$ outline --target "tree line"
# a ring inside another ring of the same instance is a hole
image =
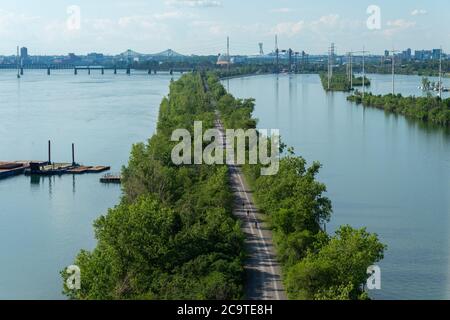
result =
[[[319,74],[323,88],[327,91],[339,91],[348,92],[352,90],[352,84],[354,88],[359,86],[359,87],[363,86],[363,77],[356,77],[353,75],[352,83],[349,79],[347,75],[342,73],[333,73],[333,74],[330,80],[330,85],[328,88],[328,74],[323,72]],[[364,77],[364,86],[370,86],[371,82],[367,77]]]
[[[94,222],[97,245],[93,251],[81,250],[73,263],[81,269],[81,290],[70,290],[65,284],[68,274],[61,272],[64,283],[64,292],[70,299],[187,299],[210,300],[239,299],[243,297],[244,269],[244,236],[240,229],[240,224],[232,215],[233,194],[229,186],[227,166],[174,166],[171,160],[171,150],[176,143],[170,141],[173,129],[184,128],[192,131],[194,120],[203,121],[204,129],[212,128],[215,117],[213,108],[203,87],[202,79],[198,73],[183,75],[179,80],[171,82],[169,95],[161,103],[156,133],[145,143],[139,143],[133,146],[128,165],[123,168],[123,195],[120,203]]]
[[[295,155],[293,149],[283,144],[280,147],[283,156],[280,161],[280,170],[276,176],[260,176],[260,165],[244,165],[243,170],[246,178],[252,188],[259,209],[265,214],[273,232],[278,258],[281,263],[285,287],[290,299],[326,300],[343,299],[369,299],[363,287],[367,279],[367,268],[383,259],[386,246],[380,242],[376,234],[369,233],[366,229],[354,229],[349,226],[341,226],[334,235],[327,234],[322,226],[331,219],[332,203],[325,195],[326,186],[316,180],[321,166],[317,161],[308,167],[304,158]],[[226,128],[235,129],[243,129],[256,128],[257,120],[252,118],[254,107],[254,99],[237,99],[225,91],[217,76],[211,72],[208,76],[208,82],[213,99],[217,102],[217,107]]]
[[[92,251],[81,250],[73,263],[81,269],[81,290],[71,290],[66,286],[67,274],[61,270],[64,287],[63,291],[70,299],[219,299],[243,299],[245,281],[244,266],[245,257],[244,238],[239,221],[232,215],[233,195],[230,189],[228,169],[224,165],[175,166],[171,160],[171,152],[176,143],[170,140],[173,129],[186,128],[192,133],[194,121],[203,121],[204,130],[213,127],[217,107],[227,128],[240,129],[256,128],[257,120],[252,118],[254,103],[253,99],[240,100],[227,93],[215,73],[208,73],[207,80],[210,91],[205,92],[201,74],[192,72],[171,83],[169,95],[161,103],[156,133],[147,143],[134,144],[128,165],[123,168],[123,195],[120,203],[95,221],[94,226],[98,246]],[[286,153],[281,160],[279,174],[274,176],[260,176],[260,165],[244,166],[244,172],[254,191],[258,206],[265,213],[273,231],[279,259],[282,264],[286,288],[290,299],[368,299],[362,287],[367,278],[367,267],[382,259],[385,248],[376,235],[369,233],[364,229],[357,230],[345,225],[332,236],[323,231],[322,224],[330,220],[332,209],[330,200],[324,196],[327,187],[315,179],[320,168],[319,162],[307,168],[306,161],[282,145],[281,150]]]
[[[362,96],[361,92],[354,92],[356,93],[347,97],[348,100],[365,106],[378,108],[396,114],[401,114],[409,118],[430,122],[442,126],[446,127],[450,125],[450,98],[443,100],[439,97],[435,97],[430,94],[426,97],[416,97],[414,96],[404,97],[400,94],[395,95],[391,94],[383,95],[375,95],[371,93]]]

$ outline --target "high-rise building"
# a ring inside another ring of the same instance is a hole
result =
[[[432,59],[437,60],[439,60],[442,52],[442,49],[433,49],[432,52]]]
[[[22,47],[20,50],[20,56],[22,59],[23,60],[28,59],[28,49],[26,47]]]
[[[402,51],[402,54],[401,52],[400,56],[402,60],[406,60],[408,61],[412,59],[412,51],[409,47],[407,50]]]

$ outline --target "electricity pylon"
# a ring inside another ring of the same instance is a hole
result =
[[[332,43],[328,53],[328,90],[330,90],[331,86],[331,82],[333,74],[334,55],[335,51],[335,47],[334,43]]]
[[[442,47],[441,45],[440,51],[440,55],[439,72],[439,96],[442,100],[442,92],[443,88],[442,81]]]
[[[366,51],[364,45],[362,51],[355,51],[351,53],[362,53],[362,71],[363,75],[362,80],[362,96],[364,99],[365,93],[365,82],[366,78],[365,67],[365,54],[370,52],[368,51]],[[353,86],[353,83],[350,85]]]
[[[395,95],[395,54],[399,52],[401,52],[394,49],[392,51],[392,95]]]

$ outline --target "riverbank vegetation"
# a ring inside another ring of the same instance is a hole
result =
[[[225,91],[216,74],[208,74],[207,83],[210,90],[206,93],[200,73],[186,74],[171,84],[169,96],[162,100],[156,134],[147,142],[134,145],[128,166],[123,169],[123,196],[120,204],[98,219],[94,224],[97,246],[93,251],[82,250],[73,263],[81,268],[81,290],[70,290],[66,285],[68,274],[61,272],[64,283],[64,294],[73,299],[243,299],[244,273],[244,238],[239,222],[232,215],[233,195],[230,187],[227,166],[175,166],[171,160],[171,152],[176,142],[170,142],[173,129],[186,128],[192,133],[194,120],[203,121],[203,129],[213,128],[217,107],[227,128],[242,129],[255,128],[257,121],[253,119],[254,101],[236,99]],[[261,165],[245,165],[243,170],[253,189],[259,208],[265,213],[273,231],[279,259],[282,265],[286,290],[290,299],[368,299],[367,294],[360,288],[367,278],[367,267],[382,259],[385,248],[376,235],[346,226],[339,228],[335,235],[328,235],[321,226],[330,219],[332,208],[331,201],[325,196],[326,186],[316,180],[321,164],[313,163],[309,168],[303,158],[295,155],[289,148],[280,161],[279,174],[272,176],[261,176]],[[286,151],[283,144],[280,151]]]
[[[330,86],[328,88],[328,77],[327,73],[319,73],[320,77],[323,88],[327,91],[340,91],[347,92],[351,91],[352,87],[351,85],[353,84],[353,87],[363,86],[363,77],[357,77],[353,76],[353,83],[350,82],[346,74],[342,74],[336,73],[331,77]],[[364,86],[370,86],[371,82],[367,77],[364,77]]]
[[[64,284],[64,293],[71,299],[238,299],[243,298],[244,268],[244,237],[239,223],[232,215],[233,196],[229,186],[227,166],[174,166],[171,160],[171,150],[176,143],[170,141],[173,129],[186,128],[192,133],[194,120],[203,121],[204,129],[212,128],[215,116],[199,74],[186,74],[177,81],[171,83],[169,96],[162,100],[156,134],[146,144],[142,143],[133,146],[128,166],[123,169],[123,197],[120,204],[98,219],[94,224],[97,246],[93,251],[81,251],[73,263],[81,268],[81,290],[73,291]],[[69,276],[62,271],[64,282]]]
[[[367,280],[367,268],[382,259],[386,247],[381,243],[376,235],[369,233],[364,229],[357,230],[347,226],[340,227],[335,235],[328,235],[323,229],[323,224],[329,221],[332,211],[331,201],[325,196],[326,186],[316,180],[321,166],[319,163],[313,163],[309,168],[304,158],[295,155],[292,149],[287,149],[283,144],[280,151],[286,151],[280,162],[279,174],[272,176],[261,176],[261,165],[244,165],[243,170],[247,180],[251,186],[260,211],[264,212],[273,231],[278,258],[282,265],[285,287],[290,299],[368,299],[367,294],[360,288]],[[208,82],[213,98],[217,103],[225,127],[232,129],[256,128],[256,120],[252,118],[254,101],[236,99],[225,91],[215,74],[209,74]]]
[[[450,126],[450,99],[441,100],[439,97],[434,97],[430,95],[426,97],[413,97],[415,96],[403,97],[401,94],[395,95],[390,94],[386,95],[374,95],[370,93],[363,96],[360,92],[354,92],[356,93],[347,97],[348,100],[365,106],[378,108],[393,113],[405,115],[406,117],[423,121],[428,121],[435,124],[443,126]]]
[[[406,61],[396,62],[396,68],[395,70],[396,74],[407,75],[416,75],[420,76],[437,77],[439,76],[439,59],[424,61]],[[386,62],[382,64],[378,63],[366,63],[366,72],[370,73],[379,74],[392,74],[392,65],[390,61],[386,61]],[[444,76],[448,77],[450,74],[450,60],[443,59],[442,64],[442,68]]]

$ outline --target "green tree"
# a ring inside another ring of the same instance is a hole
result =
[[[365,229],[356,230],[348,226],[343,226],[337,231],[335,236],[330,239],[330,241],[317,251],[310,251],[304,259],[289,269],[287,273],[287,290],[290,296],[296,299],[312,299],[331,298],[335,296],[340,299],[344,297],[350,299],[366,299],[367,295],[363,291],[361,287],[366,281],[368,277],[366,268],[383,259],[386,247],[380,243],[377,235],[368,233]]]

